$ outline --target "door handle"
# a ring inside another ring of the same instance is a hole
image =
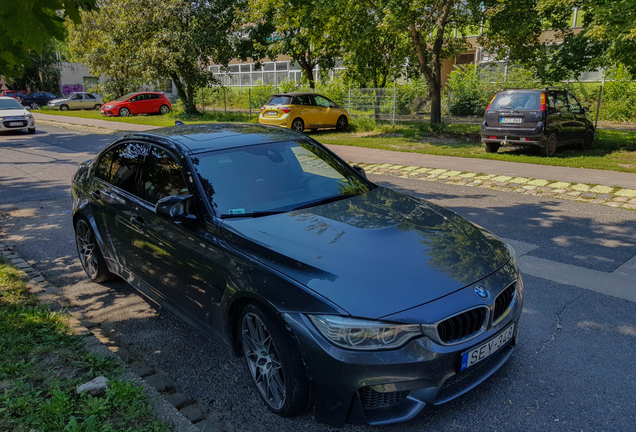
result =
[[[145,223],[143,218],[140,216],[135,216],[131,217],[131,222],[141,227],[145,227]]]

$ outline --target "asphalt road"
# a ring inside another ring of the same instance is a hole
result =
[[[375,176],[372,181],[442,204],[520,246],[520,262],[528,262],[529,275],[524,275],[526,299],[520,327],[520,344],[507,364],[490,379],[463,397],[425,412],[410,422],[375,429],[386,431],[520,431],[567,431],[634,430],[636,415],[633,398],[636,385],[636,303],[614,294],[613,277],[624,269],[632,285],[620,288],[636,291],[636,277],[631,278],[630,260],[636,253],[636,212],[594,205],[415,180]],[[78,163],[90,158],[114,137],[40,126],[35,136],[19,133],[0,135],[0,240],[17,240],[16,250],[54,285],[61,288],[74,305],[83,308],[85,316],[100,324],[103,331],[129,346],[136,356],[147,361],[174,383],[178,391],[198,400],[207,413],[215,413],[226,431],[324,431],[330,428],[315,423],[310,413],[297,419],[282,419],[270,413],[259,398],[243,359],[236,359],[167,312],[147,302],[122,280],[99,285],[88,282],[76,257],[71,220],[70,180]],[[577,272],[592,272],[608,282],[596,290],[578,280]],[[546,275],[529,265],[537,260],[557,266],[558,277]],[[369,431],[375,428],[346,425],[345,431]]]

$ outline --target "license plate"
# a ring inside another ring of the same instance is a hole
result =
[[[14,127],[23,126],[24,124],[24,122],[10,122],[9,125],[9,127]]]
[[[278,112],[276,111],[267,111],[267,115],[270,116],[278,116]]]
[[[496,352],[510,341],[514,335],[514,324],[513,324],[507,328],[496,336],[483,344],[463,354],[462,358],[461,371],[472,366],[485,359]]]
[[[500,118],[500,123],[505,124],[521,124],[523,120],[522,118],[516,117],[504,117]]]

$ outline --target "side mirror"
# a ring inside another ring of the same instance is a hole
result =
[[[156,204],[155,209],[155,213],[160,216],[168,219],[179,220],[184,219],[187,217],[192,195],[188,195],[184,196],[170,196],[160,199]]]
[[[353,165],[352,168],[358,172],[361,176],[367,180],[368,180],[365,170],[361,167],[357,165]]]
[[[25,108],[28,112],[29,110],[30,112],[31,108],[30,106],[24,106],[24,110]]]

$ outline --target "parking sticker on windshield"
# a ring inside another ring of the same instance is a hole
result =
[[[231,215],[236,214],[244,214],[246,213],[244,209],[242,208],[238,208],[240,209],[230,209],[228,213]]]

